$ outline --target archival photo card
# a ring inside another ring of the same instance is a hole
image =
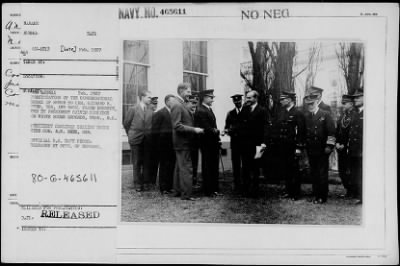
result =
[[[11,262],[213,264],[398,264],[397,171],[397,121],[399,8],[396,4],[260,3],[125,3],[61,4],[9,3],[2,7],[2,262]]]
[[[364,42],[310,40],[305,41],[242,40],[124,40],[122,63],[122,121],[121,222],[223,223],[262,224],[362,225],[362,171],[364,67]],[[262,155],[255,159],[256,147],[265,144]],[[255,105],[259,116],[252,112],[246,114],[246,109]],[[182,104],[185,109],[181,115],[174,106]],[[204,133],[195,133],[195,127],[203,129]],[[187,152],[186,157],[182,158],[182,152]],[[189,120],[181,118],[185,113]]]

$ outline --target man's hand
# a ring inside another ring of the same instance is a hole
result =
[[[267,145],[263,143],[259,146],[261,146],[261,150],[265,150],[267,146],[265,146]]]
[[[336,143],[336,149],[338,150],[342,150],[344,147],[344,145],[339,144],[341,143]]]
[[[203,134],[204,133],[204,129],[196,127],[194,129],[196,134]]]

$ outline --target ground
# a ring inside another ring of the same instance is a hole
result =
[[[199,201],[185,201],[169,195],[163,195],[156,189],[144,192],[136,192],[132,187],[129,181],[133,170],[128,166],[124,166],[122,171],[121,216],[121,222],[168,222],[191,223],[231,223],[254,224],[276,224],[343,225],[361,225],[361,215],[362,205],[355,205],[353,200],[340,197],[345,192],[335,172],[330,174],[329,196],[326,204],[316,205],[309,202],[311,198],[311,184],[302,184],[302,197],[297,201],[292,201],[288,199],[281,199],[279,196],[284,188],[279,184],[267,184],[266,180],[261,179],[261,187],[262,195],[257,199],[251,199],[238,196],[232,193],[231,185],[232,177],[228,171],[220,181],[220,185],[223,196],[211,198],[202,196],[198,193]]]

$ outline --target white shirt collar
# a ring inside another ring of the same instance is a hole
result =
[[[314,115],[318,112],[319,108],[318,105],[316,109],[313,113]]]
[[[359,108],[359,113],[361,113],[363,111],[364,107],[365,106],[363,106]]]
[[[146,106],[143,102],[140,102],[139,104],[142,108],[144,110]]]
[[[235,107],[237,115],[239,112],[241,112],[242,108],[237,108]]]
[[[175,96],[183,102],[185,102],[185,100],[179,95]]]
[[[291,105],[285,109],[288,111],[290,111],[294,106],[294,104]]]
[[[254,110],[258,104],[257,101],[255,104],[251,105],[251,111],[255,111]]]
[[[170,112],[171,112],[171,109],[167,106],[165,106],[166,109]]]
[[[211,109],[212,108],[204,103],[202,103],[202,105],[209,109],[210,111]]]

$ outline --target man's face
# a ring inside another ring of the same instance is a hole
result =
[[[285,99],[281,99],[280,102],[281,106],[283,107],[287,107],[289,105],[290,101],[290,99],[288,98],[283,98]]]
[[[176,98],[174,97],[170,97],[166,102],[166,106],[171,109],[176,100]]]
[[[184,99],[188,98],[186,97],[190,95],[191,95],[191,89],[189,86],[187,89],[182,91],[181,97]]]
[[[209,106],[211,106],[214,100],[214,97],[209,96],[205,96],[203,99],[203,103]]]
[[[150,106],[150,107],[153,111],[157,110],[157,108],[158,104],[151,103]]]
[[[310,102],[308,102],[306,103],[308,111],[312,112],[315,111],[318,105],[318,100],[314,100]]]
[[[253,92],[248,92],[246,95],[246,104],[251,105],[255,104],[257,101]]]
[[[189,110],[193,113],[195,112],[196,108],[196,103],[192,102],[193,101],[189,101],[186,103]]]
[[[151,102],[151,94],[150,93],[146,94],[146,95],[142,97],[142,101],[145,105],[149,105]]]
[[[346,102],[342,103],[342,104],[345,111],[350,110],[353,106],[353,102]]]
[[[236,99],[238,100],[233,100],[233,102],[236,108],[240,109],[242,106],[242,100],[240,99]]]
[[[363,105],[363,96],[358,96],[360,97],[356,97],[354,100],[355,106],[358,107],[362,107]]]

